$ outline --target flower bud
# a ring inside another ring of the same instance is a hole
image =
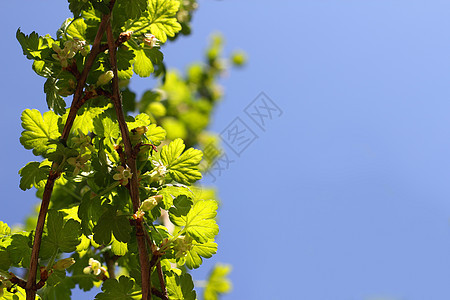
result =
[[[68,63],[66,59],[61,59],[60,64],[61,62],[61,66],[64,68],[67,68],[68,67]]]
[[[148,131],[148,127],[146,126],[143,126],[135,128],[136,133],[139,133],[137,134],[141,135],[147,132]]]
[[[145,34],[144,43],[145,45],[150,47],[151,48],[152,48],[159,45],[159,41],[154,35],[150,34]]]
[[[186,256],[187,252],[191,250],[192,246],[192,238],[188,236],[180,236],[182,237],[178,237],[175,243],[174,247],[175,253],[175,257],[177,258],[181,258],[185,256]]]
[[[101,86],[106,84],[108,83],[113,79],[114,75],[113,71],[109,70],[101,75],[99,77],[96,84],[97,86]]]
[[[162,201],[163,197],[162,195],[155,195],[142,202],[140,209],[142,211],[149,211],[153,209],[155,207]]]
[[[61,52],[61,48],[60,47],[57,43],[53,43],[52,45],[52,49],[57,53],[59,54]]]
[[[237,51],[232,54],[232,59],[231,57],[232,62],[234,65],[239,67],[245,65],[246,61],[247,61],[247,57],[245,52],[241,51]]]
[[[74,264],[75,264],[75,260],[72,258],[66,258],[61,260],[60,260],[53,265],[53,269],[58,270],[64,270],[68,268]]]

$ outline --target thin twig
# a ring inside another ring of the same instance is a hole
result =
[[[127,163],[132,173],[129,189],[133,207],[133,211],[137,211],[140,207],[139,190],[138,176],[136,164],[136,155],[133,150],[129,134],[128,126],[125,121],[124,113],[122,108],[121,97],[119,90],[116,51],[116,46],[112,31],[111,24],[108,24],[106,31],[107,37],[111,68],[113,72],[114,76],[112,80],[112,99],[115,109],[124,145]],[[142,219],[137,219],[135,223],[139,254],[139,258],[141,267],[142,295],[142,299],[146,300],[151,299],[151,286],[149,272],[149,259],[144,234]]]
[[[168,300],[168,297],[161,292],[155,288],[152,288],[151,290],[152,294],[156,295],[158,297],[163,300]]]
[[[103,37],[106,27],[106,26],[110,19],[111,13],[103,16],[102,20],[100,24],[90,52],[88,57],[86,60],[84,68],[78,80],[72,103],[62,135],[62,139],[67,139],[76,116],[77,110],[78,102],[82,97],[84,88],[89,72],[93,65],[97,56],[101,51],[100,46],[102,37]],[[114,5],[115,0],[110,2]]]
[[[33,245],[27,282],[25,287],[27,300],[34,300],[36,296],[36,291],[38,287],[36,283],[37,270],[40,246],[47,213],[55,181],[61,175],[56,171],[51,171],[49,175],[45,186],[38,218]],[[104,15],[101,22],[90,53],[87,59],[83,70],[79,77],[70,110],[61,137],[61,141],[65,142],[68,137],[79,108],[79,101],[83,94],[83,90],[90,70],[100,50],[100,46],[101,40],[105,31],[106,25],[109,21],[111,13]],[[111,11],[114,4],[115,0],[111,0]],[[52,170],[55,170],[57,166],[52,165]]]
[[[156,265],[156,268],[158,276],[160,283],[161,291],[165,298],[163,299],[168,299],[167,290],[166,288],[164,276],[161,265],[161,261],[159,259]]]
[[[115,279],[116,278],[115,273],[115,266],[116,268],[115,262],[116,262],[113,255],[112,257],[108,251],[103,254],[106,263],[109,275],[109,278]]]
[[[116,40],[115,42],[115,46],[116,48],[120,47],[120,46],[131,38],[132,32],[128,32],[130,31],[126,32],[122,32]],[[108,49],[109,48],[108,44],[103,44],[101,45],[100,46],[100,51],[102,52]]]

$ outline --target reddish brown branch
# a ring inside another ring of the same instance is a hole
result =
[[[152,288],[151,290],[152,294],[153,294],[161,299],[165,300],[169,300],[168,296],[167,296],[155,288]]]
[[[125,153],[123,151],[122,147],[119,145],[115,146],[114,148],[118,154],[122,165],[124,167],[126,167],[126,160]]]
[[[157,295],[162,299],[168,299],[167,291],[161,265],[160,258],[164,253],[160,252],[159,251],[154,243],[151,241],[147,231],[145,231],[145,237],[148,244],[151,247],[152,251],[152,258],[150,262],[150,277],[151,275],[151,271],[156,264],[156,269],[158,276],[162,293],[160,294],[163,296]],[[152,294],[153,292],[154,288],[153,290],[152,288]]]
[[[22,288],[25,288],[26,286],[26,281],[23,280],[23,279],[16,277],[16,275],[10,272],[9,275],[10,273],[11,278],[8,280],[12,283],[17,285]]]
[[[73,59],[72,64],[65,68],[68,72],[69,72],[79,81],[81,76],[80,72],[78,70],[77,65],[75,59],[74,61]]]
[[[74,94],[72,103],[66,122],[65,127],[62,134],[62,139],[67,139],[71,129],[77,113],[78,109],[77,110],[78,103],[83,96],[83,92],[89,72],[93,65],[97,56],[101,52],[100,46],[101,40],[105,32],[106,26],[110,19],[111,14],[106,14],[108,15],[104,15],[98,29],[95,39],[88,57],[86,60],[84,68],[78,79],[76,89]]]
[[[27,300],[34,300],[36,296],[36,291],[44,285],[41,283],[36,284],[36,281],[39,253],[45,221],[55,181],[61,175],[56,170],[58,166],[53,163],[52,168],[45,186],[40,209],[33,244],[29,271],[25,287]],[[101,22],[90,53],[87,59],[81,74],[77,74],[78,71],[71,70],[78,80],[75,92],[69,113],[62,134],[61,139],[64,143],[67,140],[78,110],[82,106],[78,103],[82,97],[85,84],[90,70],[94,62],[96,57],[100,51],[100,44],[111,14],[104,15]],[[114,4],[115,0],[110,1],[111,11]]]
[[[130,181],[129,188],[131,198],[134,212],[138,210],[140,206],[139,191],[138,174],[136,164],[136,156],[133,150],[129,134],[129,131],[125,120],[119,88],[117,65],[116,48],[115,42],[112,31],[111,24],[108,24],[106,30],[111,68],[113,72],[114,76],[112,80],[112,96],[111,98],[114,105],[125,150],[127,164],[132,173],[132,177]],[[145,241],[143,224],[142,219],[136,219],[135,225],[136,229],[136,236],[138,244],[139,256],[141,269],[142,291],[142,299],[146,300],[151,299],[151,287],[149,269],[149,260],[148,253]]]
[[[36,283],[36,273],[38,265],[38,260],[43,230],[44,228],[45,220],[49,205],[54,183],[59,176],[59,172],[50,171],[48,179],[45,186],[37,223],[31,257],[30,267],[28,275],[27,282],[25,287],[27,300],[34,300],[36,296],[36,292],[37,288]]]
[[[116,264],[115,266],[116,260],[116,256],[111,256],[109,252],[105,252],[104,255],[103,255],[108,269],[109,277],[110,278],[114,279],[116,278],[115,274],[115,270]]]
[[[156,269],[160,283],[161,291],[165,298],[161,298],[164,299],[168,299],[167,289],[166,288],[164,276],[162,269],[160,260],[159,259],[156,265]]]
[[[120,47],[120,46],[131,38],[132,32],[126,31],[128,32],[122,32],[116,40],[114,44],[116,48]],[[109,48],[108,44],[102,44],[100,47],[100,51],[102,52],[108,49]]]

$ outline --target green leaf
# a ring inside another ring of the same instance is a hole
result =
[[[11,230],[9,226],[5,223],[1,221],[0,222],[0,236],[6,235],[10,235],[11,234]]]
[[[150,123],[150,118],[147,114],[143,113],[141,113],[135,117],[133,121],[128,121],[126,122],[129,130],[135,129],[135,128],[143,126],[148,126]]]
[[[79,155],[78,151],[64,146],[64,145],[58,142],[57,145],[56,149],[53,151],[49,150],[49,151],[46,156],[47,157],[49,161],[55,162],[59,165],[60,164],[68,158],[73,157],[75,157]]]
[[[13,291],[15,293],[8,292],[7,288],[6,290],[5,288],[4,293],[2,297],[2,300],[25,300],[26,298],[26,290],[16,285]],[[40,300],[39,296],[36,296],[35,300]]]
[[[185,147],[184,143],[182,139],[177,139],[173,141],[168,145],[164,146],[161,151],[161,157],[163,164],[167,166],[168,167],[170,167],[173,162],[179,157],[185,148]]]
[[[215,217],[217,213],[218,205],[216,201],[212,200],[200,200],[195,203],[192,207],[189,212],[186,216],[179,214],[174,214],[173,211],[169,211],[169,216],[171,220],[175,225],[183,227],[187,234],[188,234],[199,243],[205,243],[214,238],[218,234],[219,230],[217,223],[216,225]]]
[[[146,10],[147,6],[147,0],[118,0],[117,3],[118,7],[123,10],[128,18],[129,19],[139,19],[139,16],[140,18],[142,12]]]
[[[21,144],[27,149],[33,149],[33,153],[36,155],[43,155],[49,148],[48,144],[49,140],[53,140],[60,137],[57,124],[60,117],[59,117],[52,111],[45,112],[43,116],[41,114],[38,110],[34,110],[27,109],[23,111],[21,118],[22,122],[22,127],[25,129],[22,133],[20,139]]]
[[[122,275],[119,280],[113,279],[108,279],[103,283],[102,288],[103,293],[96,294],[95,299],[102,300],[132,300],[134,299],[132,295],[135,283],[133,279]]]
[[[169,171],[170,174],[174,180],[179,182],[188,184],[197,180],[201,179],[201,174],[198,168],[198,164],[199,164],[202,158],[202,152],[199,150],[191,148],[186,151],[181,155],[185,147],[183,140],[177,139],[168,145],[164,146],[161,151],[161,158],[163,163]]]
[[[131,78],[133,75],[133,69],[131,66],[129,69],[123,70],[118,70],[118,78],[122,80],[126,80]]]
[[[83,234],[82,233],[80,244],[76,247],[76,251],[79,252],[83,251],[88,249],[91,243],[90,244],[90,239]]]
[[[114,238],[114,236],[113,235],[111,246],[111,251],[112,251],[114,255],[120,256],[124,256],[128,251],[128,248],[127,243],[121,242]]]
[[[169,210],[171,214],[177,217],[186,216],[189,212],[193,204],[192,200],[188,198],[184,195],[180,195],[173,200],[173,205],[175,206],[169,209],[171,210]]]
[[[94,133],[100,137],[104,137],[108,139],[113,138],[113,139],[117,139],[118,138],[120,134],[120,130],[118,124],[112,120],[107,116],[98,116],[94,119],[93,123],[94,127]]]
[[[104,209],[101,204],[101,199],[97,197],[93,198],[90,197],[90,193],[84,193],[81,203],[78,209],[78,215],[81,220],[82,227],[83,233],[87,236],[92,234],[92,231],[97,221],[103,213]]]
[[[53,270],[48,279],[46,283],[50,286],[55,286],[57,285],[66,278],[66,271],[64,270]]]
[[[166,185],[165,187],[158,192],[158,194],[163,195],[163,200],[165,205],[165,209],[167,210],[173,206],[173,199],[181,195],[184,195],[189,198],[191,198],[195,195],[189,189],[187,186],[181,185]]]
[[[133,62],[134,66],[133,68],[135,73],[141,77],[146,77],[150,76],[150,74],[154,72],[154,65],[160,64],[163,60],[163,55],[157,48],[147,49],[137,48],[133,46],[130,47],[133,47],[134,55],[135,56]]]
[[[149,56],[146,55],[146,51],[142,49],[135,49],[134,52],[135,57],[134,61],[134,65],[133,69],[136,74],[141,77],[146,77],[150,76],[150,74],[154,72],[154,69],[153,64]]]
[[[111,241],[111,234],[113,234],[116,239],[121,242],[128,242],[130,238],[131,227],[128,218],[125,216],[118,216],[115,209],[110,208],[100,217],[98,221],[93,230],[94,234],[93,239],[99,244],[108,245]]]
[[[166,132],[162,127],[158,126],[155,124],[150,124],[148,127],[148,131],[146,132],[146,136],[153,144],[158,145],[164,140],[166,136]]]
[[[41,53],[46,49],[50,51],[47,40],[40,36],[35,32],[30,33],[32,34],[26,35],[21,32],[19,27],[16,33],[16,37],[22,47],[23,53],[29,59],[40,60],[47,55]]]
[[[217,264],[214,268],[210,274],[207,284],[204,290],[203,300],[218,300],[221,293],[222,294],[231,292],[232,286],[231,281],[227,277],[231,270],[231,266],[229,265]]]
[[[8,252],[4,249],[0,248],[0,270],[6,271],[10,268],[11,262]]]
[[[149,17],[150,29],[151,33],[163,43],[165,43],[167,39],[167,35],[172,37],[183,28],[181,26],[177,21],[176,16],[180,6],[180,1],[174,0],[150,0],[149,3]]]
[[[202,244],[196,243],[198,242],[193,241],[192,244],[191,248],[187,253],[186,262],[186,266],[191,269],[196,268],[198,268],[202,263],[202,258],[200,257],[208,258],[213,257],[211,256],[217,252],[217,244],[214,242],[210,241],[206,243]]]
[[[65,110],[66,104],[62,97],[58,94],[58,89],[56,86],[57,79],[50,77],[46,80],[46,81],[44,85],[44,91],[46,94],[46,98],[47,104],[49,109],[53,110],[56,114],[61,115],[65,114]]]
[[[66,33],[72,37],[72,38],[82,40],[86,40],[86,33],[87,25],[82,18],[79,18],[72,22],[68,28],[67,27]]]
[[[166,275],[166,283],[169,299],[174,300],[196,300],[196,292],[193,290],[194,286],[191,275],[186,273],[180,276],[172,271]]]
[[[88,1],[78,0],[68,0],[69,4],[69,8],[72,12],[75,17],[79,16],[82,10],[85,10],[89,8],[90,7],[90,3]]]
[[[46,180],[49,174],[50,168],[49,166],[39,166],[42,164],[38,162],[31,162],[27,164],[27,165],[20,169],[19,173],[21,177],[20,181],[20,185],[19,185],[22,190],[26,190],[31,188],[33,185],[37,188],[42,187],[43,185],[42,181]]]
[[[22,266],[28,269],[30,265],[31,249],[31,238],[24,232],[16,234],[11,236],[11,244],[7,248],[8,253],[12,264]]]
[[[83,269],[88,266],[90,255],[84,255],[80,257],[80,254],[76,251],[71,257],[75,259],[75,264],[67,270],[74,275],[70,278],[74,284],[78,284],[79,288],[85,291],[88,291],[92,289],[94,285],[94,280],[96,280],[94,276],[84,274]],[[56,297],[52,299],[57,299]]]
[[[93,121],[95,117],[99,115],[111,106],[108,105],[104,107],[91,107],[88,105],[84,105],[78,112],[72,127],[71,131],[77,135],[78,135],[78,128],[85,134],[89,132],[94,130],[94,125]],[[68,115],[68,111],[63,117],[64,120],[66,120]]]
[[[125,47],[120,47],[117,52],[117,61],[118,75],[119,79],[128,79],[132,77],[133,71],[132,64],[130,63],[134,60],[135,56],[135,55],[132,49],[130,50]]]
[[[43,237],[42,244],[42,248],[44,248],[51,253],[60,250],[67,253],[75,251],[77,246],[80,242],[81,232],[81,227],[80,223],[72,219],[70,219],[64,222],[64,213],[53,210],[49,210],[47,218],[47,235]]]

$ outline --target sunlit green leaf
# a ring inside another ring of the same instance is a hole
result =
[[[57,124],[59,117],[52,111],[45,112],[43,116],[41,114],[38,110],[34,110],[26,109],[22,114],[21,118],[22,120],[22,126],[25,130],[21,133],[20,141],[26,149],[33,149],[33,153],[36,155],[43,155],[49,148],[48,141],[52,139],[57,139],[60,135]]]
[[[36,187],[40,187],[45,179],[47,179],[49,173],[50,167],[48,166],[41,166],[41,163],[37,162],[31,162],[18,171],[21,177],[20,182],[20,187],[23,191],[29,189],[34,186]]]
[[[202,244],[198,243],[195,241],[193,241],[190,249],[187,253],[186,260],[186,266],[191,269],[198,268],[202,263],[202,257],[206,258],[210,258],[214,254],[217,252],[217,244],[214,242],[210,241],[206,243]]]
[[[185,147],[184,143],[181,139],[177,139],[168,145],[163,147],[161,151],[161,158],[163,163],[168,169],[170,174],[174,180],[183,183],[191,183],[202,178],[200,171],[198,169],[198,165],[202,158],[202,151],[191,148],[182,153]]]
[[[166,275],[166,282],[169,299],[174,300],[196,300],[196,292],[193,290],[194,286],[191,275],[189,274],[184,274],[180,276],[172,271]]]
[[[232,287],[231,281],[227,277],[231,271],[231,266],[229,265],[217,264],[211,272],[206,286],[204,290],[204,294],[203,296],[204,300],[218,300],[220,295],[225,293],[229,293],[231,291]]]
[[[215,217],[217,213],[218,203],[213,200],[201,200],[194,203],[194,204],[185,217],[183,214],[171,213],[175,211],[170,211],[169,215],[172,222],[176,225],[184,228],[187,233],[199,243],[205,243],[214,238],[218,234],[219,230],[217,223],[216,225]]]

